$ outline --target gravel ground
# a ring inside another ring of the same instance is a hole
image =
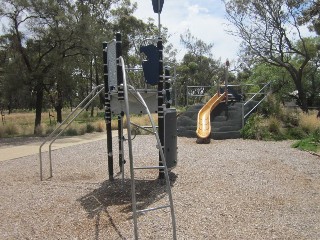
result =
[[[320,158],[298,150],[290,148],[291,141],[274,142],[239,140],[212,141],[209,145],[197,145],[194,138],[178,138],[178,165],[170,174],[177,225],[177,239],[320,239]],[[107,181],[106,140],[64,148],[53,151],[54,178],[40,182],[38,156],[36,155],[0,162],[0,179],[1,183],[0,198],[0,239],[133,239],[133,227],[131,215],[131,199],[129,173],[129,165],[126,164],[125,179],[123,183],[119,174],[113,182]],[[137,185],[137,197],[140,207],[144,208],[162,205],[167,199],[163,186],[156,179],[158,173],[154,170],[142,170],[136,173]],[[140,239],[171,239],[170,215],[168,210],[160,210],[141,215],[138,219]],[[155,138],[151,136],[137,136],[133,143],[133,153],[136,164],[140,166],[154,164],[158,161]],[[118,155],[116,139],[114,139],[114,154],[116,160]],[[48,165],[45,164],[45,176],[48,176]]]

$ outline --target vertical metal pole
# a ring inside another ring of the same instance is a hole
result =
[[[170,108],[171,106],[171,101],[172,103],[171,99],[170,86],[170,72],[169,67],[165,67],[165,83],[164,85],[166,94],[165,97],[166,103],[165,101],[166,107],[166,108]]]
[[[160,0],[158,0],[158,24],[159,34],[158,36],[160,39],[161,35],[161,22],[160,15],[161,17],[160,8]]]
[[[105,120],[106,124],[107,140],[108,163],[108,168],[109,180],[113,180],[113,158],[112,143],[112,139],[111,118],[111,109],[109,92],[108,79],[108,67],[107,60],[108,62],[107,53],[107,43],[103,43],[103,54],[104,74],[105,95]]]
[[[160,36],[158,39],[157,46],[159,53],[159,72],[158,93],[158,129],[159,137],[161,144],[159,151],[160,151],[164,148],[164,108],[163,103],[164,105],[163,82],[163,44],[162,39]],[[159,179],[164,179],[165,175],[163,169],[159,169]],[[161,157],[159,152],[159,166],[163,166]]]
[[[177,77],[176,70],[176,66],[174,66],[174,106],[176,107],[178,106],[177,95]]]
[[[123,141],[123,119],[124,113],[123,110],[119,116],[118,114],[118,136],[119,152],[119,162],[120,172],[123,172]]]
[[[241,105],[242,103],[242,129],[244,126],[244,121],[245,123],[244,116],[244,104],[242,101]]]
[[[188,88],[190,87],[186,86],[186,104],[185,104],[188,109],[189,96],[188,91]]]
[[[227,58],[226,62],[225,73],[225,92],[226,96],[225,98],[225,102],[228,103],[228,74],[229,62]]]
[[[118,33],[116,33],[116,51],[117,71],[117,81],[118,99],[121,103],[122,102],[124,101],[124,97],[123,78],[123,68],[121,63],[120,58],[122,55],[122,44],[121,35],[118,31]],[[118,130],[119,158],[119,162],[120,172],[124,173],[123,164],[124,164],[123,147],[123,119],[124,113],[122,110],[119,116],[118,114]]]
[[[124,99],[123,80],[122,68],[121,64],[120,60],[119,60],[122,55],[122,44],[121,35],[118,31],[118,33],[116,33],[116,48],[117,74],[117,81],[118,99],[119,101],[123,101]]]

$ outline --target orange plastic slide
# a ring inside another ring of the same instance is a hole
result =
[[[226,93],[224,93],[220,95],[217,93],[201,108],[198,114],[197,121],[197,128],[196,132],[198,137],[201,138],[206,138],[210,136],[211,131],[211,127],[210,114],[213,109],[225,98]]]

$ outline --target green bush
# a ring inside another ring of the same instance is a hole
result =
[[[286,133],[288,139],[302,139],[306,137],[307,137],[307,133],[300,127],[294,127],[292,128],[287,128]]]
[[[315,152],[319,152],[320,150],[320,128],[318,128],[308,137],[299,141],[298,141],[292,145],[292,147],[304,150]]]
[[[275,117],[271,117],[270,119],[269,117],[269,121],[268,130],[273,134],[281,134],[281,122],[276,118]]]
[[[320,128],[318,128],[312,133],[312,137],[315,142],[319,144],[320,144]]]
[[[298,126],[299,126],[299,116],[297,112],[289,111],[288,110],[283,112],[282,116],[280,116],[280,118],[285,126],[285,127],[290,128],[294,128]]]
[[[77,129],[70,127],[65,130],[64,135],[69,136],[75,136],[79,135]]]
[[[90,112],[89,111],[85,111],[81,113],[80,117],[83,119],[88,119],[90,116]]]
[[[268,95],[266,101],[265,101],[262,103],[259,111],[265,116],[267,117],[270,116],[280,116],[282,115],[282,111],[280,103],[272,94]]]
[[[95,131],[95,127],[93,125],[89,124],[87,124],[86,127],[86,133],[91,133]]]
[[[105,117],[105,112],[97,112],[96,117],[99,118],[104,119]]]
[[[256,139],[260,140],[266,135],[267,131],[267,129],[261,125],[261,123],[263,119],[261,115],[255,113],[250,116],[246,122],[245,126],[241,129],[241,134],[244,139]]]

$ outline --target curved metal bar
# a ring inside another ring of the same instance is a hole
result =
[[[138,239],[137,222],[136,212],[137,212],[136,204],[135,183],[134,172],[133,159],[132,144],[131,135],[130,114],[129,110],[128,91],[126,77],[126,73],[124,69],[124,61],[121,55],[119,59],[123,69],[122,74],[123,72],[123,78],[124,94],[125,108],[125,112],[127,120],[126,120],[128,139],[129,156],[130,168],[130,173],[132,181],[131,182],[131,188],[132,200],[133,204],[132,205],[133,211],[134,231],[135,239]]]
[[[65,127],[52,139],[49,145],[49,153],[50,171],[50,177],[52,177],[52,166],[51,149],[52,145],[55,141],[64,131],[75,119],[80,114],[87,108],[96,97],[100,94],[103,89],[104,91],[104,87],[98,91],[84,107],[75,115]]]
[[[90,97],[93,98],[97,96],[91,97],[99,88],[99,93],[104,89],[104,85],[102,84],[97,86],[96,86],[81,103],[79,103],[77,107],[73,110],[59,126],[55,129],[53,131],[49,136],[47,136],[40,146],[39,149],[40,170],[40,178],[41,182],[43,179],[42,168],[43,170],[42,157],[42,149],[43,145],[49,141],[54,135],[55,134],[61,129],[63,124],[67,122],[72,115],[83,105],[83,103],[87,101]],[[52,165],[50,162],[50,177],[52,177]],[[50,157],[50,152],[49,155]],[[91,101],[90,102],[91,104]],[[59,134],[60,136],[60,133]]]
[[[138,98],[145,108],[152,126],[153,132],[156,137],[157,143],[164,168],[165,176],[167,182],[166,187],[167,185],[167,192],[171,208],[171,213],[173,232],[173,239],[176,239],[176,226],[175,215],[174,211],[172,194],[170,188],[170,182],[168,170],[166,166],[166,162],[164,153],[162,147],[161,149],[161,144],[159,136],[154,121],[147,105],[139,92],[137,92],[133,86],[127,85],[126,78],[126,74],[123,68],[123,78],[124,91],[125,107],[125,111],[127,119],[128,143],[129,148],[130,168],[130,173],[133,180],[132,183],[132,196],[134,204],[132,205],[133,209],[134,215],[133,213],[134,223],[135,239],[138,239],[137,224],[137,217],[136,213],[137,213],[136,205],[135,186],[134,175],[133,158],[132,149],[131,132],[130,117],[128,97],[128,86],[136,93]],[[120,57],[120,61],[122,66],[124,69],[124,61],[122,57]]]

